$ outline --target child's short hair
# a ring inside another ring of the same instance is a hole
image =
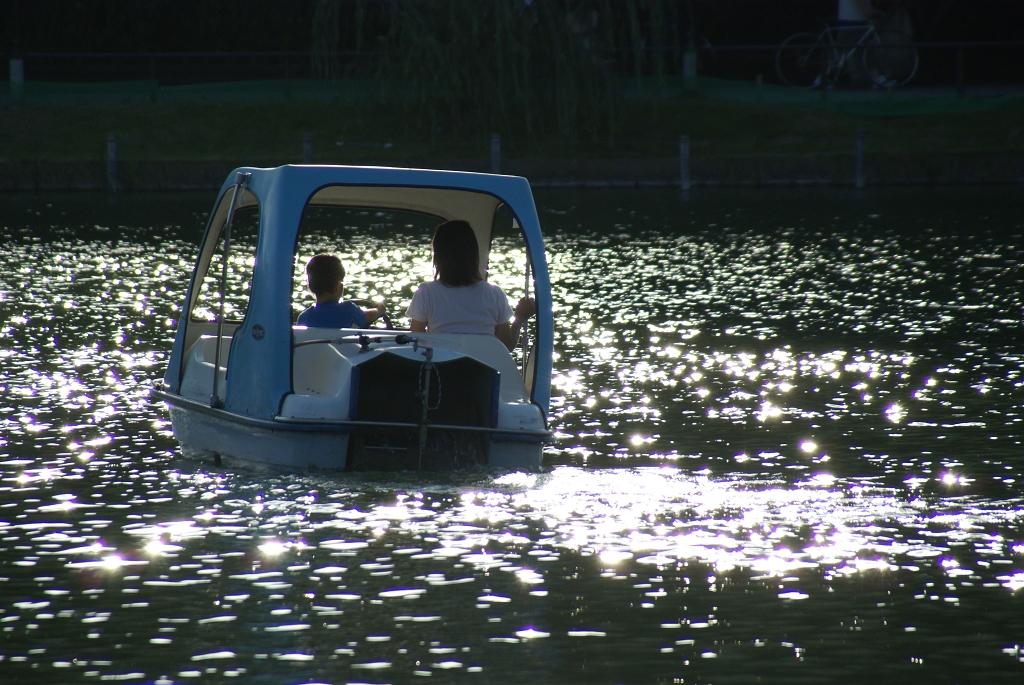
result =
[[[306,272],[310,290],[317,295],[327,293],[334,289],[339,281],[343,281],[345,276],[345,270],[339,258],[334,255],[321,254],[315,256],[306,264]]]

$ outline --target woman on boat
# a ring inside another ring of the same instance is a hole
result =
[[[511,351],[517,343],[523,323],[535,314],[535,304],[530,298],[522,298],[513,311],[504,292],[498,287],[485,281],[479,271],[479,247],[475,234],[467,221],[456,220],[443,223],[436,227],[432,241],[435,280],[421,284],[414,295],[407,311],[413,332],[460,333],[494,335]]]

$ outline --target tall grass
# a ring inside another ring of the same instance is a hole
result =
[[[439,134],[476,135],[491,131],[529,139],[552,134],[569,141],[614,142],[622,97],[616,74],[626,55],[638,86],[643,75],[665,76],[667,47],[680,45],[678,11],[671,7],[672,22],[666,21],[668,0],[393,0],[376,6],[380,57],[377,72],[387,99],[404,103],[407,125],[429,134],[432,140]],[[361,8],[358,22],[374,22]],[[362,25],[356,27],[357,35],[363,36]]]
[[[311,48],[312,72],[314,78],[335,79],[339,77],[339,64],[337,54],[339,43],[339,0],[317,0],[313,15]]]

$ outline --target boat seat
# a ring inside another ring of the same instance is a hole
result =
[[[352,365],[333,345],[319,344],[294,348],[292,365],[293,391],[297,394],[306,395],[335,396],[339,394],[346,379],[346,372]]]
[[[183,396],[204,402],[209,401],[213,388],[214,364],[216,360],[217,339],[215,335],[203,335],[193,345],[186,357],[180,392]],[[232,338],[225,335],[221,341],[221,351],[218,386],[218,395],[223,402],[226,398],[226,368],[228,363]]]
[[[201,360],[212,365],[216,362],[216,356],[217,340],[216,336],[211,336],[203,335],[196,344],[201,346]],[[231,336],[223,336],[221,342],[221,348],[220,365],[226,368],[232,342]]]

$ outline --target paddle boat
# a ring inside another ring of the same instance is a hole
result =
[[[551,293],[539,220],[529,184],[525,178],[476,173],[375,167],[290,165],[272,169],[240,168],[231,174],[218,195],[205,232],[181,314],[167,370],[153,394],[168,406],[173,432],[185,453],[210,457],[217,463],[248,463],[289,470],[440,470],[487,466],[509,469],[538,469],[544,444],[552,440],[547,424],[550,395],[553,334]],[[292,298],[296,246],[304,214],[315,208],[416,212],[438,221],[461,219],[470,222],[480,246],[482,271],[485,275],[498,211],[513,215],[512,226],[522,232],[527,258],[524,290],[535,299],[537,313],[530,336],[523,335],[522,363],[518,365],[503,343],[493,336],[419,333],[389,329],[312,329],[293,324]],[[232,224],[244,208],[258,209],[258,239],[246,279],[251,283],[243,316],[232,318],[225,305]],[[216,313],[199,305],[200,292],[220,292]],[[210,267],[218,259],[224,268]]]

